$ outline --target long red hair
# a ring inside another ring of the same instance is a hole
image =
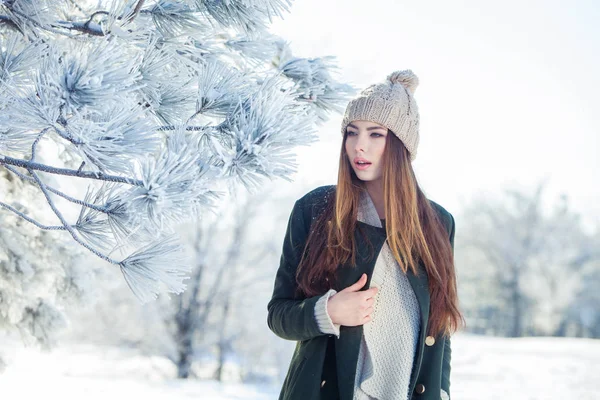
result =
[[[404,273],[410,268],[416,275],[418,262],[422,260],[428,275],[430,299],[429,335],[444,334],[449,336],[466,323],[459,310],[453,252],[449,241],[447,232],[433,207],[420,188],[412,167],[408,150],[389,129],[383,156],[383,179],[387,241],[392,252]],[[346,134],[343,139],[340,154],[338,180],[336,190],[326,201],[325,207],[315,220],[310,232],[296,275],[299,293],[308,297],[322,294],[330,288],[335,280],[337,268],[351,259],[351,265],[356,266],[354,232],[356,227],[360,193],[365,184],[355,175],[345,150]]]

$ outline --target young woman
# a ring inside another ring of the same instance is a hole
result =
[[[453,251],[455,228],[453,216],[440,205],[426,198],[417,182],[411,163],[415,159],[419,136],[419,112],[413,95],[419,80],[410,69],[391,73],[384,82],[369,86],[348,104],[342,124],[343,142],[341,147],[337,185],[319,187],[296,201],[290,216],[272,297],[268,305],[268,326],[280,338],[298,341],[280,395],[280,400],[334,399],[347,400],[450,399],[450,335],[465,324],[458,307]]]

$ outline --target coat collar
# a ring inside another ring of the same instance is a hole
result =
[[[378,228],[382,228],[382,224],[374,204],[371,197],[366,189],[362,189],[360,193],[357,220]]]

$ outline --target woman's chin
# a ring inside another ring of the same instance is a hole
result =
[[[365,181],[366,182],[375,180],[377,178],[370,173],[366,173],[365,171],[360,171],[356,172],[355,170],[356,175],[361,181]]]

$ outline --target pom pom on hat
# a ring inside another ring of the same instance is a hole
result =
[[[401,84],[405,87],[414,95],[414,93],[419,84],[419,80],[417,76],[412,72],[409,68],[408,70],[404,70],[396,71],[390,74],[386,79],[392,83],[392,84],[397,83]]]

